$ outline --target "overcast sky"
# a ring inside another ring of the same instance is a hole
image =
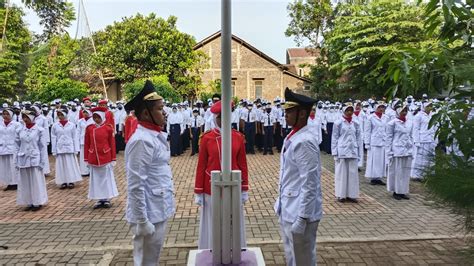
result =
[[[85,7],[91,30],[96,31],[102,29],[107,25],[137,13],[148,14],[153,12],[162,17],[166,18],[171,15],[178,17],[178,26],[180,30],[194,36],[197,42],[219,30],[220,30],[220,0],[120,0],[116,1],[110,0],[84,0]],[[232,33],[243,39],[281,63],[285,63],[285,52],[287,48],[297,47],[292,38],[285,37],[284,32],[289,22],[286,7],[291,0],[232,0]],[[31,30],[37,33],[43,31],[34,12],[26,9],[26,20]],[[77,26],[76,20],[68,30],[71,35],[75,37]],[[72,0],[77,12],[79,0]],[[11,2],[21,6],[21,0],[14,0]],[[80,30],[86,24],[82,18]]]

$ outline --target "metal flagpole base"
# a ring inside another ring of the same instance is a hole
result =
[[[249,248],[245,248],[241,250],[241,262],[238,264],[226,264],[228,265],[251,266],[264,266],[265,264],[264,258],[261,249],[257,247],[251,247]],[[187,266],[217,266],[213,262],[212,250],[206,249],[204,250],[191,250],[188,259]],[[225,265],[223,264],[217,264],[220,265]]]

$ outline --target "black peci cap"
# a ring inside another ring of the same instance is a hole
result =
[[[314,104],[318,101],[314,99],[304,95],[294,93],[288,88],[286,88],[285,93],[285,102],[283,106],[284,109],[290,109],[298,106],[305,107],[310,107],[314,105]]]
[[[158,95],[154,86],[151,81],[147,80],[145,83],[144,88],[132,99],[125,105],[125,110],[128,112],[132,110],[136,110],[139,107],[144,105],[146,101],[152,101],[163,100],[162,96]]]

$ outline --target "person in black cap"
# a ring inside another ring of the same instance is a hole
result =
[[[281,166],[279,186],[279,194],[275,206],[275,210],[279,218],[287,265],[316,265],[316,235],[319,222],[322,217],[322,199],[320,178],[321,174],[320,154],[317,137],[306,124],[312,107],[316,101],[312,98],[294,93],[287,88],[285,92],[285,120],[293,129],[284,141],[281,154]]]
[[[164,242],[167,220],[175,214],[174,188],[171,169],[169,165],[170,155],[169,146],[167,140],[167,134],[162,132],[162,127],[166,125],[166,114],[163,109],[164,105],[163,98],[158,94],[150,81],[146,81],[145,85],[141,92],[130,101],[124,108],[128,111],[134,110],[138,121],[138,127],[126,145],[125,154],[125,159],[127,179],[127,190],[128,194],[126,216],[134,235],[133,240],[134,249],[133,254],[135,265],[157,265],[162,247]]]

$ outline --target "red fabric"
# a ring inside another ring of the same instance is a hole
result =
[[[381,119],[383,113],[379,112],[375,112],[374,114],[380,119]]]
[[[101,104],[108,104],[108,101],[104,99],[100,100],[99,100],[98,104],[100,105]]]
[[[125,122],[124,135],[125,143],[129,142],[128,141],[136,130],[136,129],[138,125],[138,121],[136,117],[132,115],[129,115],[126,120]]]
[[[116,149],[114,133],[113,129],[109,126],[105,124],[98,127],[95,125],[90,125],[86,128],[84,148],[85,155],[84,156],[84,160],[90,164],[96,166],[101,166],[116,160]]]
[[[89,101],[90,101],[92,100],[88,97],[84,97],[86,98],[83,98],[82,102]]]
[[[86,121],[90,119],[92,117],[90,116],[86,117],[83,118],[86,120]]]
[[[36,123],[27,123],[24,125],[28,128],[26,129],[31,129],[35,124]]]
[[[8,121],[4,120],[5,127],[6,126],[8,126],[11,121]]]
[[[357,116],[359,116],[360,112],[360,110],[356,110],[355,112],[354,110],[354,114]]]
[[[310,117],[313,121],[315,117],[315,114],[310,114],[309,118]]]
[[[112,112],[111,111],[107,111],[105,114],[105,120],[106,118],[105,124],[108,124],[113,130],[115,134],[115,128],[116,130],[115,125],[114,116]]]
[[[161,132],[161,127],[155,124],[149,122],[143,121],[139,121],[138,124],[148,129],[153,130],[159,132]]]
[[[213,114],[217,114],[221,113],[222,107],[221,101],[217,101],[219,102],[214,103],[211,108],[210,110]],[[234,104],[231,100],[231,108],[235,107],[234,106]]]
[[[405,123],[406,121],[406,116],[401,116],[397,117],[400,118],[398,119]]]
[[[67,120],[60,120],[59,122],[63,127],[69,122]]]
[[[206,194],[211,195],[211,190],[210,173],[214,170],[221,170],[221,136],[219,130],[210,130],[202,135],[200,141],[198,162],[196,171],[196,175],[194,192],[198,194],[206,193]],[[242,183],[241,187],[242,191],[248,191],[249,187],[248,182],[248,172],[245,147],[245,138],[242,134],[235,130],[232,130],[232,166],[232,170],[241,170],[242,174]]]
[[[348,117],[344,115],[343,114],[343,118],[349,123],[351,123],[352,119],[352,116]]]
[[[297,127],[293,127],[292,131],[288,134],[287,139],[287,140],[290,139],[291,136],[295,134],[295,133],[301,129],[302,128]]]

